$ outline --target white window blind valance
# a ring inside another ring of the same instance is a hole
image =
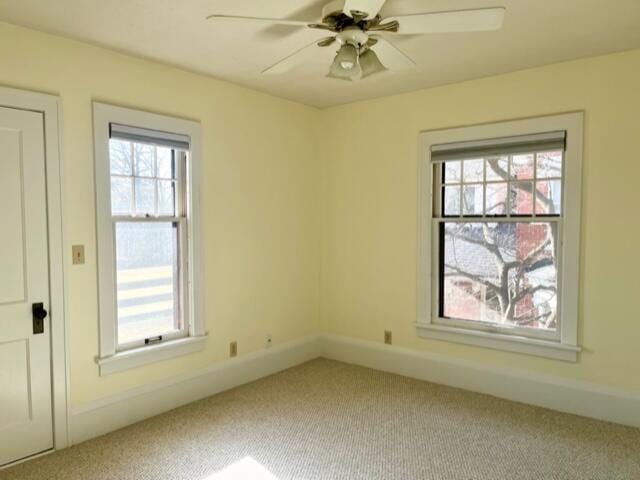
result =
[[[189,135],[171,133],[124,125],[114,123],[110,123],[109,134],[110,138],[125,140],[129,141],[173,148],[188,151],[190,148],[190,139]]]
[[[511,154],[526,153],[540,151],[565,150],[566,132],[562,131],[551,132],[483,140],[459,142],[435,145],[431,146],[431,162],[438,162],[476,158],[483,158]]]

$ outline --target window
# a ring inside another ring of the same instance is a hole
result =
[[[197,223],[197,168],[199,127],[196,123],[95,103],[94,107],[100,301],[100,355],[98,361],[103,375],[159,360],[196,351],[203,347],[203,330],[198,277],[199,240],[195,234]]]
[[[420,301],[418,331],[423,336],[575,361],[577,350],[577,270],[579,246],[579,203],[581,120],[580,114],[566,115],[425,133],[423,139],[428,159],[423,165],[421,205],[422,238],[420,295],[429,297]]]
[[[184,315],[187,303],[183,297],[184,289],[181,278],[187,267],[183,232],[187,221],[183,198],[186,188],[184,171],[188,160],[188,151],[154,144],[138,142],[119,137],[117,130],[112,129],[109,145],[111,194],[111,213],[115,235],[117,320],[116,327],[118,350],[123,350],[171,338],[184,337],[186,333]]]

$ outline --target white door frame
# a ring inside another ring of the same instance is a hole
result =
[[[68,377],[68,354],[66,346],[67,319],[65,313],[63,220],[62,222],[62,173],[61,150],[61,114],[58,96],[4,87],[0,86],[0,106],[43,113],[44,119],[46,184],[47,188],[47,203],[49,263],[51,346],[52,402],[54,442],[54,449],[66,448],[69,444],[68,429],[68,410],[69,400]]]

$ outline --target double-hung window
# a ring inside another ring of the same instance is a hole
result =
[[[579,249],[581,118],[580,113],[424,133],[421,192],[421,252],[418,331],[422,336],[574,361],[577,353],[577,292]]]
[[[100,301],[100,355],[98,359],[102,375],[202,349],[203,333],[197,275],[199,250],[199,240],[194,234],[197,221],[197,166],[199,147],[199,125],[192,122],[95,103],[94,107]]]

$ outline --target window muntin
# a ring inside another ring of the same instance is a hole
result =
[[[560,334],[559,285],[560,259],[559,240],[562,229],[563,150],[511,152],[478,158],[450,159],[433,163],[434,194],[433,199],[433,232],[436,251],[434,293],[434,322],[446,325],[518,334],[527,336],[558,339]]]
[[[112,137],[109,142],[111,189],[111,211],[114,235],[116,278],[116,350],[123,350],[162,340],[179,338],[187,335],[188,330],[184,284],[186,265],[186,244],[184,237],[186,229],[186,212],[185,203],[186,186],[185,177],[187,152],[169,147],[138,142]]]
[[[434,215],[444,217],[533,216],[547,215],[560,216],[562,206],[562,179],[563,151],[549,151],[475,159],[451,160],[434,163],[434,179],[436,179],[436,191],[440,192],[441,199],[436,205]]]

